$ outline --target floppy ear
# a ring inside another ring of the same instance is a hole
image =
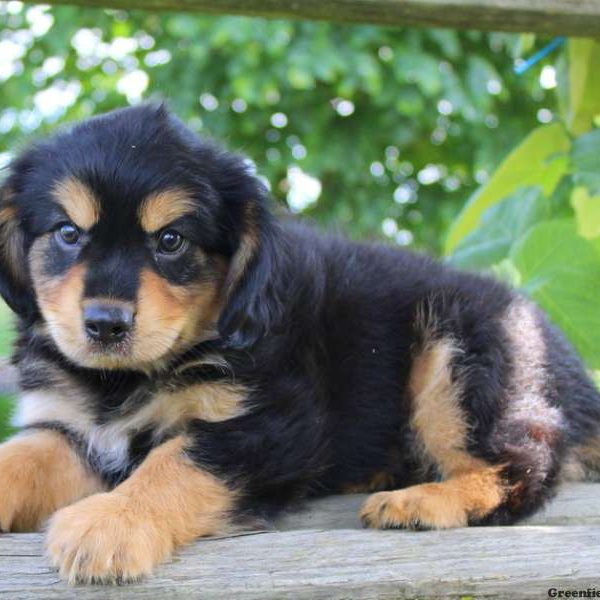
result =
[[[0,294],[11,309],[20,316],[24,318],[30,318],[36,310],[35,302],[32,288],[29,278],[25,252],[25,236],[19,221],[17,208],[12,201],[13,195],[8,184],[0,189]]]
[[[225,283],[225,306],[220,317],[218,327],[221,336],[229,347],[239,348],[249,346],[265,334],[280,314],[281,305],[272,285],[272,276],[277,264],[276,241],[276,229],[271,215],[261,199],[246,201],[241,211],[242,226],[235,251],[231,260]]]

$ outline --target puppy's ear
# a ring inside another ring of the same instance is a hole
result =
[[[277,264],[276,245],[276,229],[273,219],[262,198],[245,202],[237,219],[241,219],[241,229],[235,251],[231,260],[225,284],[225,306],[221,314],[218,326],[220,335],[229,347],[241,348],[251,345],[266,333],[280,314],[281,304],[275,293],[272,283],[272,276]]]
[[[36,309],[32,287],[29,278],[25,249],[25,236],[19,221],[17,208],[12,201],[13,195],[9,183],[0,189],[0,294],[11,309],[21,317],[28,318],[32,316]]]

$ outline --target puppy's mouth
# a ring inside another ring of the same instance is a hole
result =
[[[49,332],[62,353],[78,365],[85,368],[99,369],[154,370],[162,365],[161,360],[171,355],[180,340],[180,332],[177,324],[165,325],[165,318],[158,319],[150,325],[138,321],[134,305],[130,303],[119,301],[106,302],[85,300],[79,314],[70,320],[65,318],[65,314],[61,311],[59,317],[47,319]]]
[[[112,311],[107,314],[100,311],[100,318],[85,318],[85,310],[79,319],[72,319],[70,323],[47,318],[45,331],[51,336],[61,352],[74,363],[83,368],[107,370],[128,370],[152,373],[162,370],[168,366],[173,357],[186,350],[199,340],[216,338],[216,331],[209,330],[199,336],[192,330],[192,336],[185,325],[164,317],[156,319],[151,326],[137,321],[134,314],[132,319],[122,319],[120,314]]]

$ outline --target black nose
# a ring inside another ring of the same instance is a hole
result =
[[[92,304],[86,307],[83,314],[85,330],[90,339],[101,342],[108,345],[117,343],[123,340],[131,329],[133,324],[133,311],[125,306],[119,306],[107,304]]]

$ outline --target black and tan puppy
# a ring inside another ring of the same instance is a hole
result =
[[[0,525],[3,531],[34,530],[50,518],[47,541],[50,557],[71,582],[135,580],[190,541],[265,520],[304,496],[351,491],[373,491],[360,516],[371,527],[439,528],[510,523],[540,508],[562,476],[594,469],[599,455],[600,398],[573,349],[530,301],[490,279],[454,271],[428,259],[390,247],[353,243],[273,219],[265,190],[243,159],[199,140],[162,107],[144,106],[116,112],[85,122],[29,149],[13,162],[2,191],[0,214],[0,292],[19,317],[19,335],[13,359],[20,371],[22,394],[15,420],[23,431],[0,447]]]

